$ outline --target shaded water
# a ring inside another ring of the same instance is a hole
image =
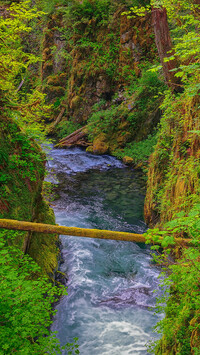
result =
[[[52,329],[58,331],[58,336],[62,344],[72,341],[73,337],[78,337],[80,355],[134,355],[147,354],[146,343],[153,338],[152,328],[158,320],[158,316],[153,314],[149,307],[155,307],[155,295],[152,291],[158,287],[158,279],[159,271],[152,263],[149,250],[145,245],[127,242],[98,240],[61,236],[63,259],[60,270],[68,275],[68,296],[61,299],[57,307],[57,313]],[[56,199],[53,203],[57,223],[68,226],[106,229],[142,233],[146,230],[143,220],[144,184],[140,173],[124,166],[121,162],[110,156],[95,156],[76,148],[70,150],[52,149],[50,155],[53,159],[49,161],[50,179],[55,183]]]

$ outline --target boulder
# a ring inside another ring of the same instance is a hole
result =
[[[100,155],[104,154],[108,152],[109,146],[108,144],[105,140],[105,135],[103,134],[101,134],[95,138],[93,144],[93,152],[94,154],[98,154]]]
[[[134,161],[133,158],[129,157],[130,156],[126,156],[124,157],[123,158],[123,163],[128,164],[126,165],[131,165],[133,162]]]
[[[89,146],[86,148],[86,152],[91,153],[93,153],[93,146]]]

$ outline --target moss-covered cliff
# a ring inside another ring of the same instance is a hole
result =
[[[155,55],[155,51],[154,38],[151,26],[151,18],[148,14],[146,18],[127,19],[126,15],[122,15],[123,11],[127,10],[128,1],[119,2],[115,1],[103,1],[96,0],[80,2],[78,1],[73,1],[65,6],[59,6],[48,16],[46,28],[44,29],[42,74],[44,89],[47,94],[49,99],[58,107],[61,102],[64,102],[66,106],[66,115],[75,121],[84,122],[90,116],[93,105],[103,99],[109,103],[116,93],[123,90],[123,87],[129,85],[134,79],[140,75],[145,62],[153,62]]]
[[[51,132],[61,138],[71,133],[83,125],[89,124],[88,129],[89,133],[87,142],[89,146],[89,151],[97,154],[110,153],[122,157],[128,154],[123,150],[129,142],[146,140],[152,134],[160,119],[159,105],[162,99],[164,84],[161,77],[154,73],[146,72],[152,63],[158,59],[151,22],[151,15],[148,14],[144,17],[127,18],[123,11],[128,10],[131,4],[129,1],[96,1],[73,1],[64,5],[58,5],[48,16],[42,44],[43,50],[42,78],[44,91],[47,95],[47,99],[53,104]],[[135,159],[137,154],[132,145],[128,152]],[[147,160],[145,154],[143,160]]]
[[[199,198],[199,172],[200,144],[199,131],[200,127],[199,114],[199,97],[190,97],[186,99],[185,93],[174,100],[173,105],[171,99],[169,107],[166,99],[165,106],[166,110],[161,122],[161,126],[157,145],[155,146],[155,150],[150,159],[148,178],[148,183],[145,206],[145,216],[148,224],[153,225],[158,222],[162,225],[166,222],[174,218],[179,211],[189,211],[194,204]]]
[[[38,145],[19,129],[16,121],[1,116],[0,129],[0,165],[1,169],[0,184],[0,218],[9,218],[19,220],[41,222],[54,224],[55,220],[53,212],[44,200],[42,196],[42,187],[45,170],[45,155],[41,150]],[[58,237],[50,235],[36,235],[28,233],[23,233],[23,238],[21,234],[15,241],[19,248],[33,257],[33,258],[41,267],[43,273],[52,277],[54,272],[57,267],[58,250],[57,245]]]
[[[160,326],[163,336],[161,340],[154,349],[153,353],[160,355],[164,354],[169,355],[179,354],[183,355],[199,353],[199,297],[199,281],[197,275],[199,268],[199,231],[199,220],[200,216],[199,209],[200,182],[199,175],[200,144],[199,131],[200,126],[199,115],[199,96],[191,97],[185,93],[178,96],[166,97],[163,107],[164,113],[162,118],[158,141],[150,158],[145,205],[145,215],[147,223],[153,227],[158,226],[166,239],[165,249],[168,245],[167,238],[172,238],[177,235],[191,238],[195,244],[186,248],[182,245],[173,247],[174,261],[168,258],[164,248],[163,258],[168,267],[166,284],[171,286],[169,294],[165,299],[166,305],[164,309],[165,317]],[[157,234],[156,229],[153,234]]]

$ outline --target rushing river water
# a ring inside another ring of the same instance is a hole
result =
[[[149,307],[154,308],[156,295],[153,291],[158,288],[158,279],[159,271],[152,263],[149,248],[142,244],[135,243],[61,236],[63,261],[60,267],[61,271],[66,273],[68,278],[68,296],[62,298],[57,306],[57,312],[52,329],[57,332],[62,344],[73,341],[73,337],[78,337],[79,350],[81,355],[136,355],[147,354],[146,343],[154,337],[152,329],[158,320],[158,316]],[[66,150],[53,148],[49,154],[53,158],[49,162],[50,178],[55,184],[56,199],[53,203],[57,224],[69,226],[105,229],[142,233],[146,230],[143,218],[144,184],[140,173],[130,168],[125,167],[123,163],[110,156],[95,156],[77,148]]]

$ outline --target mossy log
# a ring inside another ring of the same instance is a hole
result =
[[[59,143],[54,147],[60,148],[65,146],[66,147],[71,147],[77,145],[83,146],[87,146],[88,145],[86,141],[82,138],[85,138],[87,135],[87,130],[86,126],[84,126],[75,131],[66,137],[60,140]]]
[[[144,235],[125,232],[121,232],[105,230],[91,229],[72,227],[61,226],[55,225],[46,224],[20,221],[8,219],[0,219],[0,228],[15,230],[32,231],[32,232],[53,234],[54,233],[65,235],[81,237],[92,238],[106,239],[124,241],[135,242],[139,242],[144,243],[145,239]],[[186,243],[192,241],[189,239],[175,238],[175,242]],[[160,243],[161,243],[163,238],[160,238]]]

